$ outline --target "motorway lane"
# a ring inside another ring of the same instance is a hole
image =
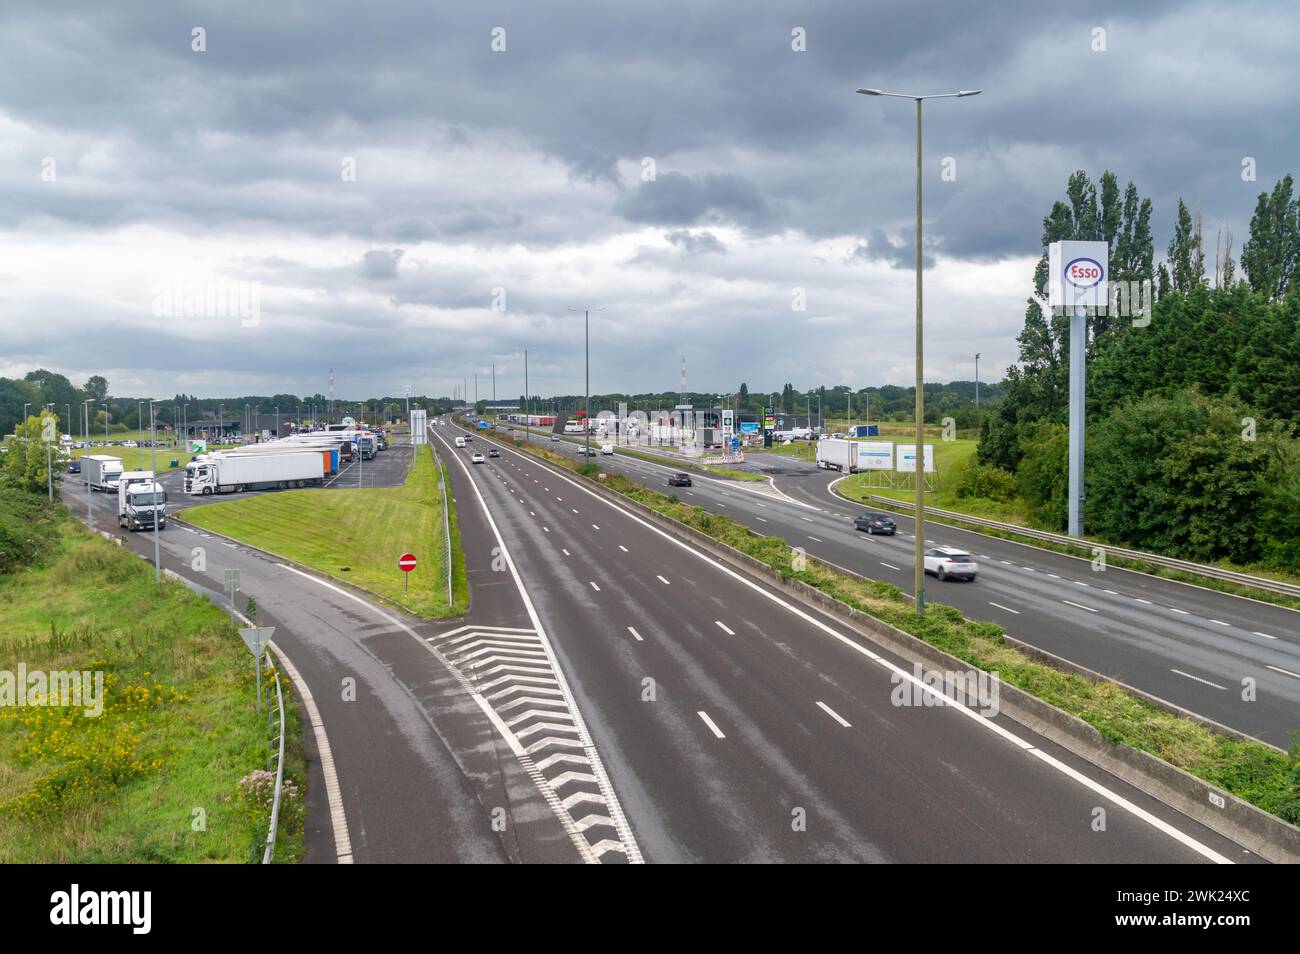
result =
[[[769,601],[741,578],[713,565],[522,454],[504,447],[501,459],[470,467],[543,619],[647,859],[659,861],[1199,861],[1203,856],[1048,764],[1050,755],[1232,860],[1246,859],[1240,849],[1003,718],[992,720],[1038,750],[1022,750],[979,720],[949,707],[895,707],[891,669],[862,655],[858,637],[842,642],[819,627],[842,628],[813,611],[797,613]],[[1107,832],[1093,833],[1089,822],[1096,807],[1109,811]]]
[[[501,752],[496,732],[445,665],[425,645],[431,634],[461,621],[434,623],[411,619],[284,566],[255,551],[173,523],[159,534],[164,566],[212,591],[221,592],[226,567],[241,570],[240,610],[248,594],[256,598],[259,624],[276,626],[275,638],[310,687],[326,728],[340,785],[354,862],[458,863],[521,860],[577,860],[575,855],[528,780]],[[308,861],[332,862],[336,858],[319,765],[314,758],[309,769]],[[115,528],[115,498],[94,494],[96,528],[109,528],[134,551],[152,557],[152,533],[125,534]],[[501,808],[512,823],[503,832],[493,828],[493,810]],[[206,570],[193,570],[194,547],[204,549]],[[72,514],[84,517],[83,499],[69,500]],[[354,702],[344,698],[348,679],[355,681]]]
[[[1014,637],[1284,748],[1293,730],[1300,729],[1300,615],[1292,610],[1110,567],[1104,574],[1091,571],[1090,562],[930,523],[927,542],[959,546],[975,554],[982,572],[975,584],[927,580],[927,599],[951,604],[971,618],[997,621]],[[825,486],[838,476],[777,457],[783,473],[774,484],[795,501],[763,495],[738,482],[695,477],[693,488],[666,488],[665,477],[673,468],[618,455],[599,459],[606,468],[733,518],[759,532],[779,535],[812,555],[912,592],[913,520],[897,514],[899,536],[870,536],[852,529],[851,516],[868,508],[831,496]],[[1242,699],[1242,678],[1256,680],[1257,699]],[[572,445],[548,444],[575,453]]]

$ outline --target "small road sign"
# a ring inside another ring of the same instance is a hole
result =
[[[409,552],[403,554],[399,557],[398,564],[399,568],[404,572],[409,573],[415,569],[417,565],[417,561],[415,556]]]

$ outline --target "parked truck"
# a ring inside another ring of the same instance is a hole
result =
[[[823,469],[833,469],[848,473],[854,472],[856,465],[856,443],[848,439],[823,438],[816,443],[816,460],[817,466]]]
[[[123,471],[122,460],[108,455],[86,455],[80,458],[84,479],[92,491],[107,492],[117,492],[119,477]]]
[[[301,453],[281,453],[262,455],[239,454],[235,455],[212,454],[200,456],[186,466],[184,485],[185,492],[190,495],[206,495],[265,489],[286,489],[322,484],[325,472],[322,451],[307,450]]]
[[[156,519],[159,530],[165,529],[167,523],[165,489],[156,481],[152,471],[132,471],[123,473],[118,483],[118,512],[119,526],[130,531],[153,528]]]

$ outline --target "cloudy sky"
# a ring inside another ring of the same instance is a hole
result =
[[[1300,15],[1293,3],[1051,2],[947,3],[863,0],[705,2],[447,2],[9,3],[0,12],[0,375],[49,366],[78,382],[101,372],[117,395],[324,393],[333,366],[341,399],[415,391],[443,394],[478,371],[481,397],[494,361],[500,396],[520,394],[525,348],[534,392],[581,392],[583,326],[569,308],[603,307],[591,320],[593,391],[675,389],[683,355],[691,390],[906,383],[912,381],[914,112],[910,102],[854,95],[860,85],[918,93],[980,87],[982,96],[927,104],[925,133],[927,380],[971,379],[976,351],[984,380],[1012,363],[1044,217],[1072,170],[1114,171],[1153,199],[1158,258],[1179,196],[1203,213],[1207,242],[1230,226],[1240,249],[1256,194],[1287,172],[1299,172]],[[1259,181],[1242,181],[1247,156]]]

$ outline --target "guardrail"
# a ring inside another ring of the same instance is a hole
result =
[[[982,518],[955,512],[926,507],[925,514],[929,517],[958,521],[980,527],[1014,533],[1018,535],[1051,543],[1079,548],[1100,547],[1106,554],[1199,575],[1205,577],[1282,595],[1300,598],[1300,585],[1292,584],[1156,554],[1119,547],[1097,541],[1023,527],[1019,525]],[[868,499],[874,503],[910,511],[916,509],[913,503],[870,494]]]
[[[273,856],[278,827],[278,816],[280,808],[285,758],[285,737],[286,733],[285,710],[279,670],[276,668],[274,678],[279,716],[278,750],[275,786],[269,828],[262,863],[270,865]]]

